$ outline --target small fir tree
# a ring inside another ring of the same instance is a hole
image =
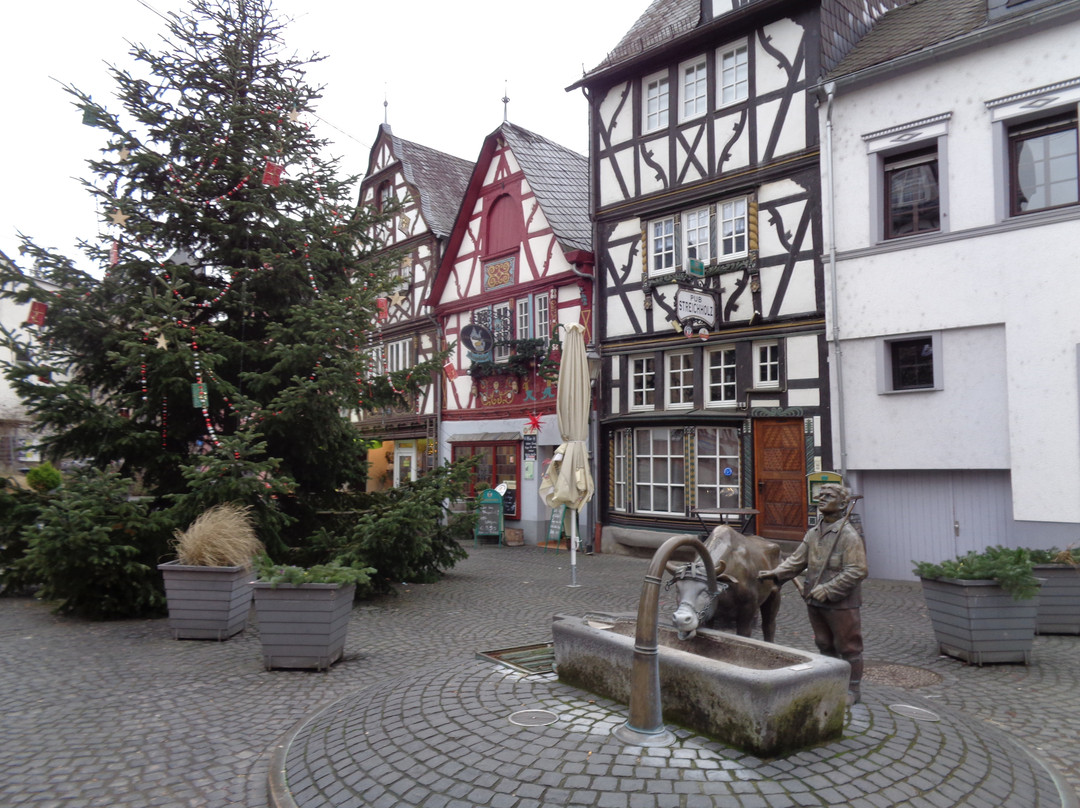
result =
[[[3,272],[4,294],[22,303],[37,302],[37,313],[22,331],[7,330],[7,341],[21,359],[7,364],[6,373],[41,431],[41,448],[50,459],[81,458],[135,480],[159,502],[172,502],[175,525],[187,524],[207,507],[226,500],[250,505],[271,551],[289,523],[302,517],[295,533],[314,533],[317,501],[323,509],[338,490],[364,488],[367,472],[364,444],[350,423],[350,411],[405,403],[442,363],[438,357],[403,374],[376,373],[370,343],[376,296],[385,291],[395,256],[377,260],[379,214],[371,209],[350,210],[351,178],[338,178],[336,160],[323,158],[326,142],[314,136],[305,123],[321,93],[304,82],[306,61],[287,54],[268,0],[194,0],[186,14],[171,14],[163,51],[132,46],[137,71],[110,66],[122,110],[115,111],[68,86],[85,123],[102,130],[106,142],[83,183],[103,214],[102,232],[80,246],[105,275],[100,281],[70,261],[25,239],[23,249],[35,266],[29,275],[11,267]]]

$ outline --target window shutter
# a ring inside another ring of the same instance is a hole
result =
[[[678,270],[682,267],[683,259],[683,250],[681,229],[682,219],[681,213],[674,216],[674,269]]]

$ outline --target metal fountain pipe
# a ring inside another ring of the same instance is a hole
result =
[[[615,736],[627,744],[641,746],[667,746],[674,742],[675,736],[663,726],[659,673],[658,627],[659,594],[666,565],[675,550],[683,546],[691,546],[701,558],[705,567],[709,594],[716,596],[717,584],[714,564],[705,545],[694,536],[675,536],[665,541],[655,553],[644,579],[637,616],[634,653],[630,684],[630,706],[628,721],[614,730]]]

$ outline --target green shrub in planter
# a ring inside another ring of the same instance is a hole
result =
[[[264,554],[255,560],[255,570],[258,582],[269,583],[272,587],[281,584],[297,585],[308,584],[333,584],[366,586],[369,582],[371,574],[375,572],[374,568],[343,565],[338,561],[306,567],[287,565],[276,565]]]
[[[914,573],[921,578],[933,580],[947,579],[962,580],[991,580],[996,582],[1016,600],[1030,599],[1039,593],[1040,584],[1034,573],[1031,551],[1024,548],[1006,548],[998,546],[987,548],[981,552],[971,551],[965,555],[937,563],[927,562],[915,562]]]

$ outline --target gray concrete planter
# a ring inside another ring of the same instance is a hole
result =
[[[941,653],[977,665],[1012,662],[1030,663],[1040,596],[1016,601],[993,580],[923,579],[922,583],[924,597]]]
[[[1036,631],[1040,634],[1080,634],[1080,569],[1067,564],[1039,564],[1034,567],[1036,576],[1044,580],[1040,592]]]
[[[355,585],[327,584],[277,584],[254,582],[256,612],[266,669],[281,668],[326,670],[342,656],[349,619],[352,609]]]
[[[169,614],[169,623],[175,639],[201,639],[224,640],[242,631],[248,620],[252,597],[251,571],[241,566],[217,567],[182,565],[175,561],[157,565],[164,578]]]

